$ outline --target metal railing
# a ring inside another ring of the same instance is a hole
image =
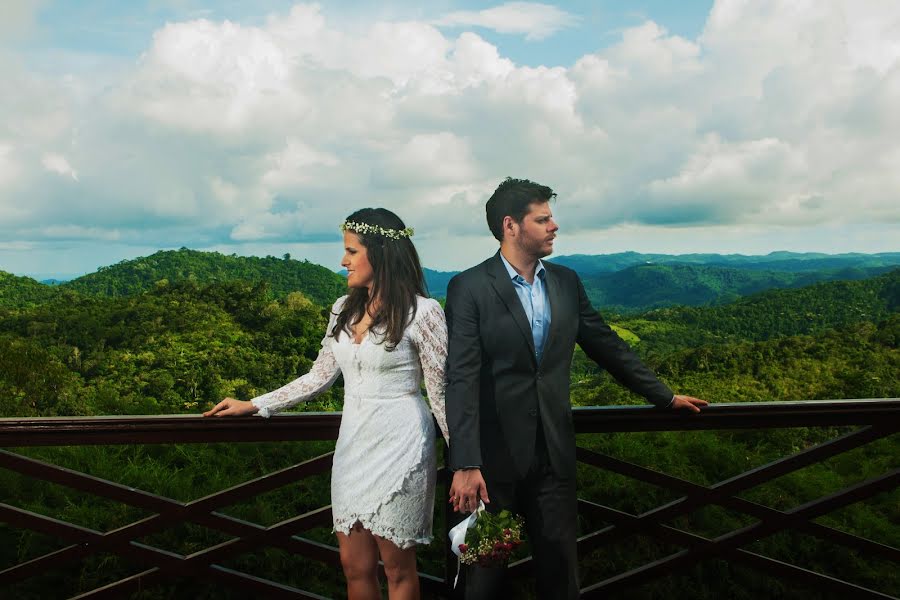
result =
[[[582,588],[583,597],[604,597],[683,569],[687,565],[714,558],[742,564],[811,587],[857,598],[892,598],[887,594],[746,550],[745,546],[782,531],[793,530],[900,565],[899,549],[816,523],[816,518],[899,486],[900,468],[783,511],[744,499],[738,495],[782,476],[900,432],[900,399],[714,404],[697,416],[663,411],[647,406],[586,407],[572,410],[576,433],[773,429],[796,427],[855,427],[852,431],[706,487],[579,446],[576,455],[581,463],[676,492],[679,498],[637,515],[579,498],[580,514],[612,524],[583,534],[577,542],[582,557],[605,545],[636,535],[648,536],[684,549]],[[250,593],[269,598],[320,598],[316,594],[225,567],[223,560],[272,545],[298,556],[340,567],[337,548],[301,536],[311,528],[331,525],[331,510],[327,505],[266,527],[220,513],[219,509],[331,469],[332,452],[186,503],[61,467],[4,449],[0,451],[0,466],[24,476],[72,488],[150,512],[150,516],[107,531],[91,529],[8,504],[0,504],[0,522],[65,540],[69,546],[0,570],[0,597],[11,585],[96,553],[115,554],[141,567],[131,575],[81,594],[77,598],[118,598],[176,576],[203,578],[212,584],[244,588]],[[338,434],[341,413],[300,413],[268,419],[205,419],[191,415],[114,417],[0,418],[0,448],[101,445],[335,440]],[[138,540],[180,523],[194,523],[224,533],[229,540],[190,554],[177,554]],[[751,517],[755,522],[710,539],[670,525],[672,520],[714,504]],[[441,577],[420,573],[423,591],[434,596],[447,596],[457,564],[447,548],[445,574]],[[529,573],[530,557],[509,566],[512,576]]]

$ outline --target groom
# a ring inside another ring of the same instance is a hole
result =
[[[706,401],[673,394],[608,326],[590,304],[578,275],[568,268],[539,260],[551,253],[558,228],[548,202],[556,195],[550,188],[527,180],[505,179],[486,204],[487,222],[500,247],[498,254],[453,278],[448,287],[446,309],[449,334],[446,405],[450,439],[450,466],[454,473],[449,497],[455,511],[472,512],[481,498],[493,513],[505,508],[524,516],[532,550],[539,598],[576,598],[579,592],[576,543],[577,521],[575,438],[569,399],[570,368],[575,344],[621,383],[659,407],[699,411]],[[505,571],[468,567],[465,590],[467,600],[500,598]]]

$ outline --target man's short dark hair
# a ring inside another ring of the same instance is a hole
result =
[[[486,204],[486,216],[488,225],[495,238],[499,241],[503,242],[503,220],[505,216],[510,216],[519,224],[529,211],[529,205],[536,202],[540,203],[547,202],[557,194],[549,187],[524,179],[516,179],[507,177],[496,189]]]

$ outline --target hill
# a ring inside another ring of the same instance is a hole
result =
[[[644,264],[664,264],[675,263],[729,267],[745,269],[794,272],[807,272],[824,270],[890,268],[900,266],[900,253],[883,253],[873,254],[851,253],[831,255],[820,253],[797,253],[780,251],[758,256],[734,254],[725,255],[717,254],[692,254],[676,255],[629,252],[600,255],[567,255],[555,257],[548,260],[574,269],[583,277],[620,271],[633,266]]]
[[[863,254],[859,253],[838,254],[775,252],[763,256],[707,254],[693,254],[677,255],[625,252],[605,255],[567,255],[552,257],[547,260],[573,269],[581,276],[593,304],[607,311],[632,312],[682,304],[690,306],[727,303],[743,296],[774,288],[798,288],[822,281],[866,279],[900,266],[900,253]],[[439,271],[425,269],[426,282],[430,293],[436,297],[445,297],[448,281],[459,271]]]
[[[283,259],[270,256],[263,258],[221,254],[216,252],[202,252],[183,248],[176,251],[161,251],[149,256],[121,262],[62,284],[58,287],[88,294],[116,297],[128,296],[154,289],[157,283],[164,280],[168,282],[191,281],[201,284],[239,280],[268,282],[271,293],[277,298],[285,298],[289,293],[299,291],[319,305],[329,305],[346,290],[346,281],[337,274],[324,267],[305,261],[292,260],[288,254]]]
[[[0,394],[5,399],[0,416],[96,414],[151,414],[193,411],[200,402],[206,407],[226,396],[248,398],[283,384],[308,370],[319,351],[327,319],[327,312],[300,293],[291,293],[281,300],[273,300],[266,284],[235,281],[202,285],[189,281],[157,286],[146,293],[117,297],[79,294],[63,289],[56,298],[39,305],[18,310],[0,309]],[[333,393],[322,397],[327,404]],[[306,406],[326,406],[317,402]]]
[[[759,341],[790,336],[814,334],[830,329],[845,327],[862,322],[879,323],[900,309],[900,268],[868,280],[825,282],[798,289],[766,291],[722,306],[704,307],[679,307],[654,310],[637,317],[618,320],[617,324],[654,348],[655,352],[666,352],[674,349],[737,341]]]
[[[451,278],[460,272],[458,271],[449,271],[451,272],[439,271],[423,268],[428,292],[431,297],[441,298],[446,297],[447,287]]]
[[[836,270],[804,271],[770,271],[709,265],[668,263],[664,264],[643,264],[629,267],[617,272],[583,277],[585,288],[592,304],[605,311],[631,312],[678,305],[693,306],[722,304],[770,289],[798,288],[824,281],[866,279],[882,273],[889,267],[855,267]]]
[[[52,287],[40,283],[32,278],[17,276],[4,271],[0,271],[0,307],[20,308],[37,305],[56,296],[56,290]]]

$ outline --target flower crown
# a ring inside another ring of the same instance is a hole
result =
[[[392,239],[397,240],[404,238],[410,238],[414,232],[413,228],[408,227],[404,229],[389,229],[378,226],[365,223],[359,223],[351,221],[346,221],[339,226],[342,231],[350,231],[362,234],[375,234]]]

